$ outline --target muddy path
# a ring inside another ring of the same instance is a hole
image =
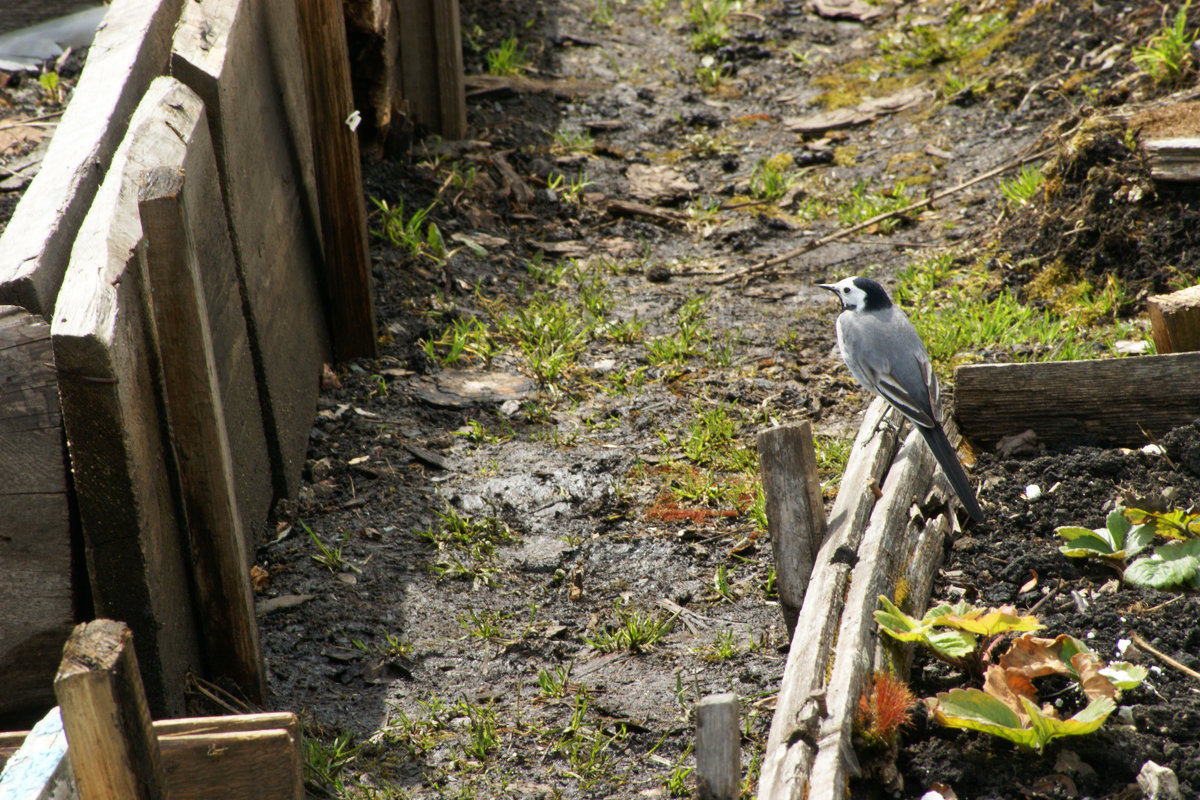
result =
[[[1090,2],[846,5],[865,20],[831,18],[793,0],[462,2],[471,141],[446,143],[414,133],[363,158],[383,355],[327,372],[298,501],[278,508],[258,550],[260,621],[275,706],[305,716],[310,790],[317,797],[690,797],[695,701],[729,690],[742,698],[744,796],[752,796],[788,646],[775,594],[753,438],[762,427],[809,419],[815,428],[829,502],[866,399],[834,353],[835,303],[812,284],[863,273],[886,283],[911,312],[963,329],[953,311],[970,300],[1062,314],[1080,356],[1108,355],[1116,338],[1145,353],[1144,296],[1197,280],[1196,191],[1154,187],[1136,150],[1136,129],[1159,119],[1154,100],[1195,85],[1194,70],[1156,83],[1131,58],[1176,12],[1141,2],[1108,8]],[[1186,508],[1200,499],[1200,429],[1181,428],[1150,452],[1036,444],[1020,455],[978,454],[972,473],[989,520],[949,541],[933,598],[1039,609],[1048,627],[1086,640],[1107,659],[1133,631],[1190,667],[1200,666],[1197,599],[1114,583],[1112,570],[1062,557],[1055,526],[1098,526],[1122,497]],[[965,798],[1120,797],[1149,759],[1175,770],[1187,797],[1200,791],[1200,695],[1190,678],[1143,656],[1153,675],[1100,732],[1027,752],[992,737],[935,726],[919,708],[896,750],[864,756],[854,796],[917,798],[937,782]],[[1012,200],[992,178],[768,267],[765,261],[993,170],[1025,161],[1044,170],[1045,185]],[[961,361],[1048,357],[1060,346],[1018,341],[964,340],[934,359],[944,376]],[[962,679],[918,654],[912,690],[926,698]],[[1091,317],[1067,316],[1086,298]]]

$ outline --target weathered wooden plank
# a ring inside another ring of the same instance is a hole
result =
[[[1152,296],[1147,299],[1151,322],[1151,331],[1158,354],[1200,351],[1200,286],[1193,286],[1169,294]]]
[[[462,38],[460,21],[459,0],[432,0],[433,10],[434,40],[436,47],[437,82],[439,102],[440,132],[444,139],[457,140],[466,138],[467,128],[464,69],[462,55]]]
[[[153,317],[157,329],[172,442],[179,466],[184,510],[187,516],[203,651],[210,677],[232,679],[254,702],[263,702],[266,686],[249,575],[250,563],[235,481],[236,471],[218,373],[216,342],[224,346],[231,336],[211,327],[204,286],[216,277],[206,273],[212,241],[203,241],[193,232],[225,217],[215,186],[216,166],[200,97],[180,85],[176,93],[171,138],[146,136],[133,143],[129,163],[148,167],[140,176],[138,203],[145,244],[140,253],[149,284]],[[237,292],[233,274],[225,275],[226,293]],[[240,315],[229,324],[243,326]]]
[[[441,110],[438,84],[436,42],[433,35],[433,18],[432,5],[435,0],[395,0],[399,19],[399,34],[400,90],[409,115],[413,122],[435,132],[441,132]]]
[[[142,685],[129,627],[113,620],[101,619],[78,625],[67,643],[55,683],[80,800],[164,800],[167,792],[158,741],[152,730],[150,712]]]
[[[967,365],[955,369],[954,411],[962,436],[977,446],[992,447],[1003,437],[1032,429],[1040,439],[1051,443],[1090,442],[1101,445],[1138,447],[1180,425],[1189,423],[1200,414],[1200,353],[1181,353],[1164,355],[1070,362]]]
[[[67,265],[75,235],[86,214],[110,160],[126,130],[126,123],[152,79],[166,71],[171,38],[183,0],[115,0],[98,30],[71,101],[50,144],[42,168],[27,189],[0,239],[0,303],[18,305],[49,319]]]
[[[0,307],[0,359],[4,364],[0,380],[0,674],[5,677],[0,693],[0,714],[34,713],[53,705],[53,676],[63,645],[75,621],[70,511],[63,429],[49,325],[20,308]]]
[[[873,487],[882,482],[895,454],[902,416],[878,397],[869,406],[855,440],[829,521],[829,534],[820,549],[789,652],[760,773],[758,798],[798,798],[816,750],[819,728],[825,713],[825,683],[827,671],[839,630],[851,571],[876,499]]]
[[[355,106],[363,112],[363,123],[358,131],[362,145],[382,153],[393,119],[393,113],[401,101],[399,68],[400,50],[400,24],[396,4],[390,0],[346,0],[345,7],[348,48],[351,55],[351,74]]]
[[[248,320],[277,497],[295,496],[315,409],[320,367],[328,355],[327,322],[321,283],[323,250],[297,21],[294,0],[202,0],[187,3],[175,34],[172,72],[203,98],[210,123]]]
[[[1149,162],[1151,177],[1157,180],[1176,182],[1200,182],[1200,137],[1192,136],[1145,141],[1144,146]]]
[[[59,708],[55,707],[25,734],[18,749],[3,761],[3,771],[0,775],[0,796],[8,800],[74,800],[78,797],[75,787],[71,763],[67,755],[68,748]]]
[[[357,134],[345,122],[354,110],[345,27],[340,0],[299,0],[298,11],[312,129],[316,179],[320,204],[326,274],[323,282],[328,291],[331,331],[334,353],[339,360],[377,356],[374,296]]]
[[[151,85],[79,232],[55,311],[52,333],[64,417],[96,613],[126,621],[133,629],[151,705],[161,717],[182,712],[184,677],[188,669],[202,664],[194,628],[186,541],[178,505],[178,476],[165,429],[157,339],[138,256],[144,240],[137,208],[137,177],[146,165],[131,163],[132,143],[157,137],[176,137],[172,126],[187,127],[176,119],[193,95],[171,78],[160,78]]]
[[[159,738],[171,800],[205,800],[216,797],[226,800],[304,800],[303,773],[299,738],[282,728],[167,735]]]
[[[827,528],[810,422],[806,420],[799,424],[765,430],[758,434],[757,445],[780,604],[789,635],[794,635],[797,617],[802,606],[816,556],[826,536]]]
[[[721,693],[702,698],[696,706],[696,727],[695,750],[698,797],[702,800],[738,800],[741,795],[740,715],[738,697],[732,693]]]
[[[274,729],[285,729],[299,741],[302,733],[298,717],[293,712],[262,712],[250,714],[179,718],[154,721],[154,733],[161,739],[167,736],[188,734],[221,733]]]
[[[932,481],[935,465],[932,454],[917,431],[913,429],[900,450],[883,486],[883,496],[875,508],[861,542],[841,615],[832,670],[826,685],[825,702],[826,715],[819,729],[816,752],[809,775],[807,795],[792,795],[813,800],[841,800],[847,795],[849,778],[856,776],[857,764],[852,745],[853,722],[860,694],[874,668],[870,657],[874,652],[878,634],[873,612],[878,606],[878,595],[890,596],[908,554],[903,552],[907,533],[911,525],[909,511],[914,501],[924,498]]]

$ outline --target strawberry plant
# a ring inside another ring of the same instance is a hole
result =
[[[1059,551],[1070,557],[1096,557],[1122,572],[1122,577],[1127,583],[1162,590],[1200,590],[1200,512],[1177,510],[1161,512],[1119,507],[1107,515],[1105,528],[1091,530],[1076,526],[1061,526],[1055,531],[1068,542]],[[1144,551],[1157,537],[1167,539],[1166,543],[1155,547],[1152,553],[1127,564],[1128,559]]]

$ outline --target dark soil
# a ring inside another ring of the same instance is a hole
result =
[[[1174,87],[1154,86],[1128,59],[1175,12],[1144,1],[1101,9],[1090,1],[988,3],[970,12],[1003,14],[1012,32],[907,68],[879,60],[882,37],[948,21],[950,3],[899,6],[871,24],[821,19],[806,4],[763,0],[729,19],[729,37],[713,57],[730,65],[717,87],[701,86],[691,25],[677,3],[461,3],[468,73],[484,72],[486,53],[514,34],[533,63],[511,87],[477,92],[468,103],[472,142],[454,146],[414,137],[407,148],[365,156],[366,193],[411,212],[427,206],[452,254],[441,262],[372,237],[382,357],[338,366],[321,396],[303,485],[263,534],[262,631],[275,707],[303,713],[310,735],[311,792],[350,797],[662,797],[693,792],[694,703],[707,694],[732,690],[742,698],[744,768],[752,794],[789,644],[770,583],[771,545],[753,516],[754,474],[718,460],[750,449],[761,426],[810,419],[822,440],[852,436],[865,398],[834,354],[834,304],[811,283],[868,272],[886,283],[913,259],[954,246],[960,259],[991,258],[998,284],[1121,278],[1133,289],[1126,314],[1141,315],[1144,294],[1195,281],[1200,209],[1195,189],[1156,187],[1125,134],[1159,96],[1195,85],[1190,71]],[[1129,497],[1187,507],[1200,500],[1200,428],[1184,427],[1161,440],[1165,454],[1081,447],[1006,458],[983,452],[972,470],[988,520],[949,542],[933,598],[1038,609],[1048,633],[1077,635],[1107,659],[1132,632],[1186,665],[1200,668],[1200,600],[1121,585],[1111,570],[1060,555],[1055,525],[1099,526],[1116,501]],[[1200,796],[1200,697],[1193,679],[1130,648],[1153,672],[1097,734],[1057,741],[1037,755],[982,734],[937,728],[918,712],[895,761],[904,786],[894,792],[868,777],[854,783],[852,796],[918,798],[936,781],[965,798],[1123,797],[1147,760],[1174,769],[1186,797]],[[1048,147],[1047,189],[1028,206],[1006,206],[993,180],[948,197],[888,233],[871,228],[735,282],[720,279],[843,226],[829,210],[864,180],[873,188],[941,189]],[[464,382],[533,377],[530,359],[496,331],[504,316],[566,300],[581,324],[589,290],[608,298],[607,322],[645,324],[625,340],[597,329],[572,352],[563,375],[495,396],[472,393]],[[788,131],[782,120],[904,86],[930,89],[924,103],[863,125],[805,137]],[[669,165],[696,186],[643,202],[684,215],[685,223],[613,212],[609,201],[629,199],[634,165]],[[785,209],[747,197],[757,162],[788,153],[801,183]],[[473,321],[492,332],[496,353],[441,365],[423,343]],[[631,616],[672,621],[666,637],[639,648],[603,652],[596,645]],[[678,335],[680,312],[699,303],[700,336],[678,361],[658,360],[650,345]],[[690,425],[719,408],[733,424],[733,442],[689,451]],[[914,693],[927,698],[961,680],[918,652],[911,675]],[[500,154],[535,193],[520,203],[498,165]],[[457,541],[445,533],[447,516],[480,524]],[[572,147],[563,135],[592,125],[591,146]],[[579,268],[546,278],[566,252]],[[801,214],[805,200],[824,205],[827,213]],[[584,174],[590,183],[572,197],[569,184]]]

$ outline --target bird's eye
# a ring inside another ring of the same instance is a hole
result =
[[[847,288],[849,287],[843,287],[842,291],[844,294],[848,294],[849,289]]]

